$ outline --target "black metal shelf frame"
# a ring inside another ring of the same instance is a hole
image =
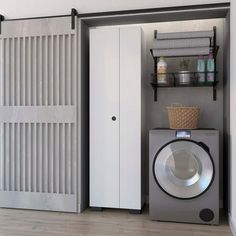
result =
[[[216,26],[214,26],[213,29],[213,36],[210,40],[210,47],[212,51],[213,54],[215,71],[213,72],[204,72],[205,74],[205,79],[207,73],[213,73],[214,75],[214,80],[213,82],[209,82],[199,83],[197,79],[197,75],[201,72],[188,72],[193,75],[195,75],[191,78],[191,82],[186,84],[182,84],[177,82],[177,79],[179,72],[166,73],[167,76],[171,74],[173,78],[171,84],[170,82],[166,84],[162,85],[159,84],[152,79],[152,82],[150,83],[153,88],[154,92],[154,101],[157,101],[157,90],[158,88],[177,87],[212,87],[213,89],[213,100],[216,101],[217,97],[217,90],[216,88],[218,83],[217,78],[217,73],[216,66],[217,64],[216,59],[219,48],[219,47],[216,43]],[[151,48],[151,54],[154,60],[154,74],[151,75],[154,76],[157,80],[157,73],[156,75],[157,70],[157,66],[158,58],[160,57],[154,57]],[[184,55],[180,56],[166,56],[166,58],[188,57],[194,57],[197,55]],[[156,38],[157,34],[157,30],[155,30],[154,33],[154,38]],[[207,81],[206,78],[205,81]]]

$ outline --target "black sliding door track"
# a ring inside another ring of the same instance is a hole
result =
[[[94,17],[113,16],[118,15],[123,16],[121,15],[137,14],[154,13],[170,11],[192,10],[196,9],[197,10],[198,10],[210,8],[217,8],[221,7],[224,8],[228,8],[230,7],[230,3],[218,3],[216,4],[194,5],[183,6],[169,7],[153,8],[141,9],[131,10],[113,11],[101,12],[76,14],[78,18],[81,18]],[[66,14],[68,15],[56,15],[37,17],[20,18],[12,19],[6,19],[3,21],[9,21],[24,20],[39,19],[50,18],[69,17],[72,15],[70,14]]]

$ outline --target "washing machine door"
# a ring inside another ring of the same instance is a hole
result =
[[[214,164],[211,156],[208,149],[203,143],[199,143],[191,140],[182,140],[178,139],[170,142],[163,146],[157,153],[154,159],[153,166],[153,174],[156,182],[163,191],[169,195],[176,198],[183,199],[191,199],[197,197],[205,192],[210,186],[213,180],[214,176]]]

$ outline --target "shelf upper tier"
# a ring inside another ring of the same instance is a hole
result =
[[[151,52],[154,58],[161,57],[161,56],[166,57],[180,57],[189,56],[208,55],[211,51],[215,56],[219,48],[216,44],[216,27],[213,27],[213,30],[205,31],[197,31],[181,32],[163,33],[159,33],[156,29],[154,32],[154,37]]]
[[[205,48],[206,47],[198,48],[188,48],[168,49],[164,49],[158,50],[158,54],[156,50],[157,49],[150,49],[151,54],[154,59],[162,56],[167,58],[170,57],[193,57],[198,56],[200,55],[205,56],[209,55],[209,52],[212,51],[212,53],[216,56],[218,52],[219,48],[219,46],[215,46],[217,47],[213,47]]]

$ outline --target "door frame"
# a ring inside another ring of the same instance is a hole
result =
[[[86,93],[89,98],[89,70],[88,57],[88,53],[81,53],[86,51],[89,52],[88,42],[89,40],[89,28],[103,26],[119,25],[136,24],[140,24],[157,22],[174,21],[199,20],[203,19],[226,18],[230,18],[229,14],[230,10],[230,2],[225,3],[183,6],[146,9],[108,12],[92,13],[78,14],[79,25],[84,27],[79,29],[81,40],[80,47],[81,51],[80,58],[80,75],[79,80],[86,86],[83,88],[87,88],[86,92],[84,90],[84,96],[82,96],[82,99],[86,100]],[[229,174],[225,177],[224,182],[224,194],[223,199],[224,203],[223,204],[226,211],[229,209],[229,203],[230,201],[229,196],[230,188],[229,183],[230,157],[229,149],[230,151],[229,136],[229,128],[224,128],[224,149],[229,151],[227,157],[224,157],[225,161],[224,166],[224,171]],[[227,115],[226,126],[229,126],[229,115],[230,111],[227,108]],[[229,85],[227,85],[225,92],[229,92]],[[89,120],[89,112],[87,112],[86,116]],[[87,103],[82,105],[84,106],[89,105],[89,100]],[[84,198],[85,202],[88,201]],[[227,187],[225,187],[225,183]],[[87,188],[87,192],[89,191]]]

